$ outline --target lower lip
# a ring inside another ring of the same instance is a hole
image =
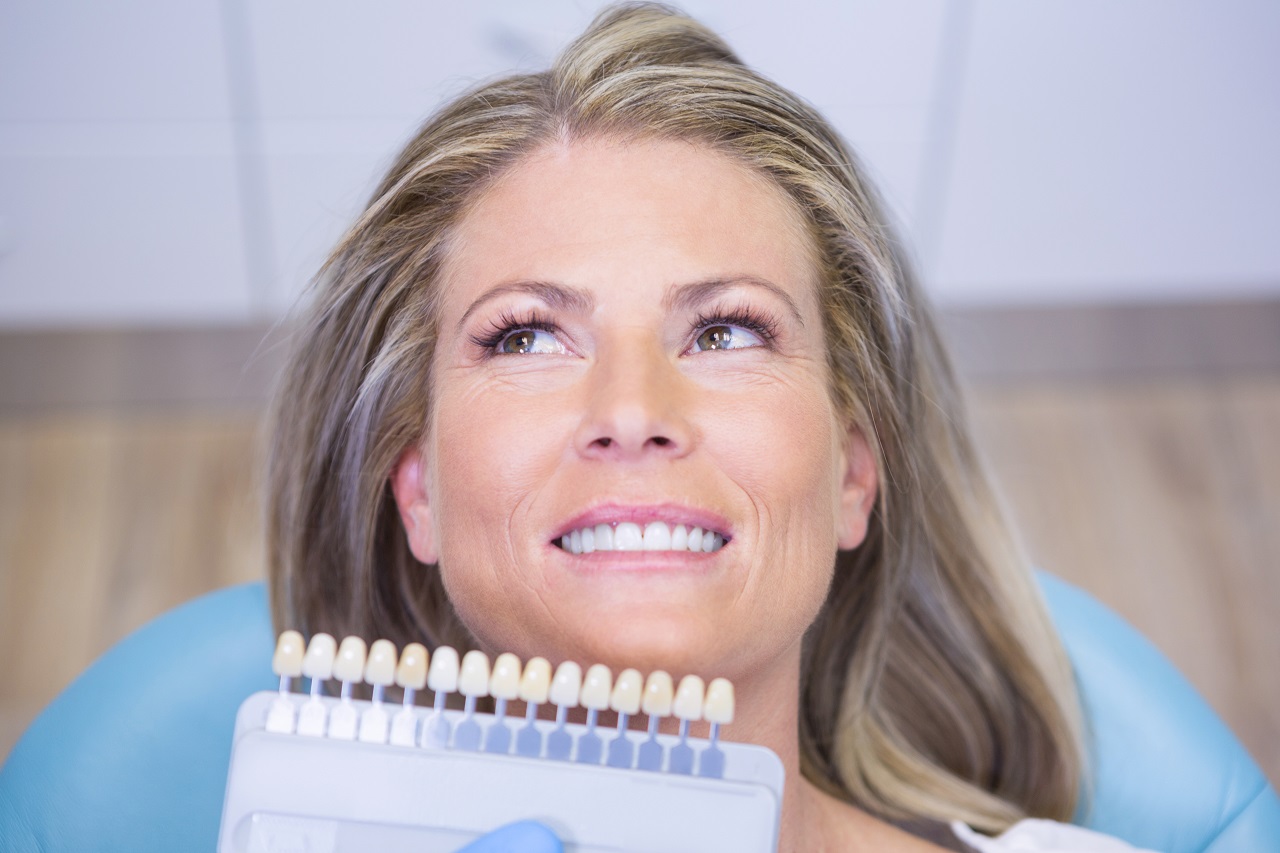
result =
[[[728,547],[727,543],[715,552],[645,551],[595,551],[590,553],[574,554],[554,545],[547,546],[565,559],[571,567],[579,571],[684,572],[705,570],[711,566],[717,556]]]

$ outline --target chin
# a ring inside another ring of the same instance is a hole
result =
[[[630,666],[646,675],[655,670],[663,670],[677,677],[692,673],[708,678],[729,674],[723,671],[726,657],[723,645],[729,634],[717,627],[711,618],[684,610],[656,612],[652,609],[638,613],[632,608],[630,613],[609,615],[578,626],[572,635],[565,637],[564,656],[584,664],[605,663],[615,674]]]

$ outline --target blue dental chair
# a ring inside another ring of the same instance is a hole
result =
[[[30,726],[0,771],[0,850],[15,851],[159,850],[215,850],[236,709],[251,692],[277,686],[269,667],[274,641],[263,584],[255,583],[214,592],[163,615],[120,642],[66,689]],[[1039,578],[1077,673],[1094,743],[1094,773],[1092,805],[1075,822],[1127,840],[1135,846],[1173,853],[1280,851],[1280,799],[1232,734],[1158,651],[1115,615],[1080,590],[1044,574]]]

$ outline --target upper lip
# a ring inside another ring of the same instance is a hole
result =
[[[644,525],[650,522],[661,521],[673,526],[681,524],[691,528],[698,527],[721,534],[727,541],[732,538],[732,531],[728,520],[718,513],[706,509],[668,502],[649,504],[605,502],[577,514],[559,526],[551,539],[556,540],[576,530],[591,526],[628,522]]]

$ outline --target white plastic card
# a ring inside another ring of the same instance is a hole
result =
[[[666,853],[722,851],[771,853],[776,850],[783,779],[782,763],[772,751],[755,745],[719,742],[724,757],[722,778],[627,768],[426,746],[361,741],[280,731],[279,720],[291,710],[298,720],[311,702],[310,712],[332,717],[401,714],[400,706],[263,691],[248,698],[238,713],[218,848],[225,853],[305,850],[314,853],[345,851],[450,852],[504,824],[523,819],[542,820],[576,853]],[[420,732],[433,710],[413,707],[414,732]],[[575,742],[587,732],[585,725],[565,724]],[[485,730],[496,723],[493,715],[478,713],[475,718]],[[464,719],[462,711],[443,711],[453,728]],[[667,752],[680,741],[674,736],[657,735]],[[594,732],[606,741],[618,736],[613,729],[597,728]],[[638,746],[648,736],[640,731],[623,734]],[[534,723],[545,736],[556,726],[548,720]],[[689,739],[697,755],[708,746],[707,740]],[[509,727],[524,726],[524,719],[507,718]]]

